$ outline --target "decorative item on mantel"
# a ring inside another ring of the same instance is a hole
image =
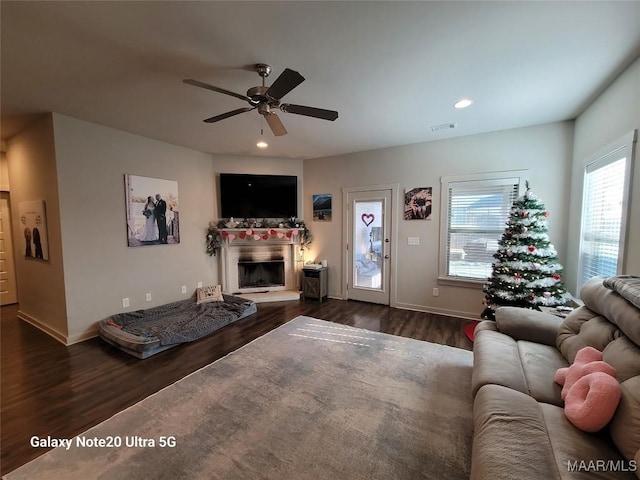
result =
[[[246,219],[241,222],[237,222],[232,218],[229,220],[221,220],[216,223],[212,221],[209,224],[206,237],[206,251],[208,255],[215,256],[224,239],[230,242],[237,238],[243,240],[248,239],[252,239],[256,241],[262,240],[266,240],[274,236],[280,239],[299,236],[299,242],[301,250],[309,248],[312,243],[313,238],[310,231],[304,222],[294,217],[287,219],[282,221],[263,219],[260,222],[253,219]],[[245,230],[238,232],[230,232],[225,229],[235,230],[236,229]],[[255,228],[263,229],[260,233]],[[284,229],[288,229],[288,231],[281,231]]]

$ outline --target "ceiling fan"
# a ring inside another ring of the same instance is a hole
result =
[[[251,110],[257,109],[264,117],[275,136],[285,135],[287,131],[277,114],[272,111],[278,109],[285,112],[333,121],[338,118],[338,112],[319,108],[285,103],[280,103],[281,99],[288,93],[302,83],[305,79],[299,72],[286,68],[273,83],[270,87],[265,87],[265,79],[271,72],[271,66],[264,64],[255,64],[255,70],[262,79],[262,86],[250,87],[246,95],[240,94],[193,79],[186,79],[182,81],[190,85],[211,90],[220,93],[235,97],[248,102],[250,106],[237,109],[205,119],[205,123],[214,123]]]

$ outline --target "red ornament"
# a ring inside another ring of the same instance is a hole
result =
[[[524,277],[521,274],[517,273],[515,273],[514,276],[514,278],[518,279],[522,279]]]
[[[268,240],[269,239],[269,235],[266,233],[262,235],[262,239],[264,240]]]
[[[546,217],[548,217],[550,214],[550,212],[546,211],[542,214]]]
[[[556,280],[560,280],[561,276],[557,273],[554,273],[552,276],[552,278]]]
[[[528,212],[524,211],[523,211],[521,213],[521,217],[525,218],[526,216],[527,218]]]
[[[230,234],[226,231],[222,231],[221,234],[221,235],[223,238],[227,238],[229,235]]]
[[[247,235],[245,232],[240,232],[239,235],[238,235],[240,239],[245,239]]]
[[[528,248],[528,249],[530,252],[534,252],[536,249],[536,247],[532,245],[531,244]]]
[[[511,237],[513,234],[514,233],[510,231],[506,231],[505,234],[507,237]]]
[[[290,231],[286,232],[286,236],[287,238],[291,238],[292,237],[292,233],[293,232]]]
[[[529,295],[528,298],[529,301],[531,301],[535,300],[535,296],[533,295]]]
[[[269,232],[270,235],[276,235],[277,233],[278,232],[274,229],[270,229]]]

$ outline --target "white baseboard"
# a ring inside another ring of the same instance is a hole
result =
[[[69,346],[86,340],[98,336],[98,332],[97,328],[78,334],[68,336],[62,333],[37,319],[19,310],[17,314],[18,318],[32,325],[55,339],[64,345]]]
[[[445,316],[461,318],[471,320],[481,320],[480,313],[474,314],[467,312],[443,309],[428,307],[420,305],[401,303],[395,303],[392,307],[405,310],[417,311],[422,312],[436,314]]]

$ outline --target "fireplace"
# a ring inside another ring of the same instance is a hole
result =
[[[240,295],[244,294],[270,292],[299,291],[299,272],[295,261],[298,247],[297,236],[288,237],[284,234],[280,236],[271,234],[266,240],[262,235],[259,240],[252,237],[228,239],[223,240],[221,257],[223,291],[228,294]]]
[[[246,261],[240,260],[238,263],[238,281],[240,289],[246,288],[273,287],[280,287],[285,286],[285,264],[284,260],[257,261]]]

